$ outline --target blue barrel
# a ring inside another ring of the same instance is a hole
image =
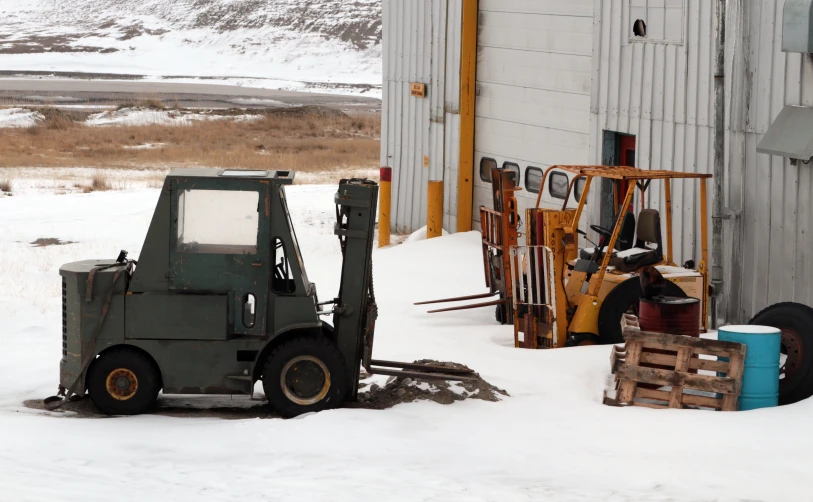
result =
[[[771,327],[748,325],[750,326],[728,326],[720,328],[718,332],[718,340],[741,343],[747,346],[739,405],[740,411],[777,406],[779,393],[781,331],[779,329]]]

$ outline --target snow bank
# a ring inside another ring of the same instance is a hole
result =
[[[0,109],[0,128],[25,128],[34,126],[44,119],[43,115],[37,112],[20,108],[8,108],[6,109]]]
[[[600,404],[609,377],[609,348],[600,346],[536,351],[514,349],[512,327],[494,324],[492,308],[430,315],[414,301],[484,292],[479,234],[473,231],[374,251],[374,273],[379,311],[375,351],[376,358],[408,361],[425,358],[465,363],[511,396],[495,403],[467,400],[446,406],[428,402],[403,404],[387,410],[340,409],[291,420],[176,418],[157,415],[106,419],[81,419],[31,410],[21,403],[55,393],[61,346],[60,282],[56,271],[62,262],[95,257],[114,258],[122,247],[137,259],[159,193],[157,189],[65,195],[28,194],[0,199],[0,493],[8,500],[295,500],[355,501],[367,498],[394,501],[598,501],[803,500],[809,497],[809,469],[813,438],[808,432],[813,400],[790,406],[736,413],[612,408]],[[317,284],[321,298],[336,295],[342,256],[333,229],[335,186],[292,186],[287,192],[309,278]],[[42,236],[77,243],[37,248],[26,244]],[[184,402],[205,407],[206,398],[190,397]]]
[[[427,227],[425,226],[414,232],[407,237],[404,242],[415,242],[422,241],[427,239]],[[442,233],[444,236],[450,234],[443,228]]]

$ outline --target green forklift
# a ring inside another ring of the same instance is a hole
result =
[[[117,415],[140,414],[153,407],[159,394],[216,394],[253,396],[255,383],[260,381],[269,404],[285,417],[334,408],[357,397],[362,366],[367,373],[419,378],[462,380],[473,378],[472,371],[436,366],[376,360],[371,357],[377,312],[372,275],[372,255],[378,187],[375,182],[359,179],[341,180],[336,195],[336,231],[343,255],[340,289],[336,298],[320,302],[315,284],[309,281],[286,201],[286,187],[293,183],[295,173],[284,171],[174,169],[165,180],[138,262],[122,251],[116,260],[86,260],[62,265],[62,352],[59,394],[45,401],[50,410],[87,395],[103,413]]]

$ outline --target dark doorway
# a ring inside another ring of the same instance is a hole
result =
[[[602,155],[602,164],[612,166],[623,166],[636,167],[636,136],[610,131],[604,131]],[[620,206],[628,188],[627,181],[614,182],[603,178],[601,188],[601,221],[600,225],[606,228],[611,228],[616,221],[618,212],[622,209]],[[633,208],[632,202],[627,210],[632,212]]]

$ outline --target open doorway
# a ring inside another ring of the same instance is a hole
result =
[[[612,131],[603,131],[602,164],[612,166],[623,166],[636,167],[636,136]],[[621,181],[615,183],[611,180],[603,179],[601,189],[600,222],[606,228],[611,228],[616,219],[618,212],[623,208],[619,207],[623,202],[623,195],[628,190],[627,182]],[[626,210],[633,211],[632,202]]]

